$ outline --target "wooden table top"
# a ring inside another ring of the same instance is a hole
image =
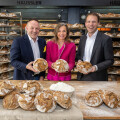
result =
[[[85,95],[91,90],[98,90],[100,89],[109,90],[115,93],[119,96],[120,96],[120,82],[112,81],[113,82],[103,81],[68,81],[64,82],[74,87],[75,88],[75,92],[72,97],[73,104],[74,104],[81,109],[82,113],[83,113],[84,119],[88,120],[89,119],[115,119],[120,120],[120,107],[118,108],[116,108],[112,109],[108,107],[104,104],[100,105],[102,106],[96,107],[90,107],[85,104],[84,99]],[[42,84],[44,88],[49,88],[50,85],[54,83],[56,83],[56,81],[41,81],[40,83]],[[15,84],[19,82],[18,80],[16,81],[12,80],[13,83]]]

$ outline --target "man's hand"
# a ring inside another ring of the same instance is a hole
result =
[[[30,70],[34,72],[39,72],[37,71],[33,68],[33,62],[35,61],[33,61],[31,62],[26,65],[26,69]]]
[[[42,81],[44,80],[44,77],[42,76],[41,75],[39,80]]]
[[[91,71],[86,73],[82,73],[86,75],[92,72],[95,72],[96,71],[96,67],[94,66],[92,66]]]

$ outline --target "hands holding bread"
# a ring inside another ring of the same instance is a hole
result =
[[[95,72],[96,71],[96,67],[94,66],[92,66],[92,64],[90,62],[78,60],[77,67],[77,68],[79,72],[84,74],[88,74],[92,72]]]

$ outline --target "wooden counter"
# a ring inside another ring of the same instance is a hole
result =
[[[79,108],[80,108],[83,114],[84,118],[84,119],[88,120],[89,119],[95,119],[99,120],[97,119],[103,120],[107,119],[108,120],[113,119],[120,120],[120,108],[118,108],[112,109],[107,107],[106,105],[102,104],[101,106],[97,107],[91,107],[87,106],[84,102],[84,97],[90,90],[94,90],[103,89],[112,91],[118,95],[120,96],[120,82],[106,82],[100,81],[102,82],[93,81],[95,82],[91,81],[92,82],[88,81],[66,81],[68,82],[64,82],[66,83],[74,87],[75,87],[75,92],[73,96],[72,97],[73,104],[74,104]],[[57,83],[53,81],[44,81],[40,83],[42,84],[44,88],[48,88],[52,83]],[[15,84],[19,82],[20,81],[11,81]]]

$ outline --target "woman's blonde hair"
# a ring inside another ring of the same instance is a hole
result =
[[[54,35],[55,35],[53,39],[52,40],[56,42],[58,41],[58,36],[57,35],[59,31],[59,28],[63,26],[67,27],[66,28],[67,34],[65,40],[66,41],[70,42],[69,37],[69,29],[66,23],[61,23],[57,24],[56,28],[55,26]]]

